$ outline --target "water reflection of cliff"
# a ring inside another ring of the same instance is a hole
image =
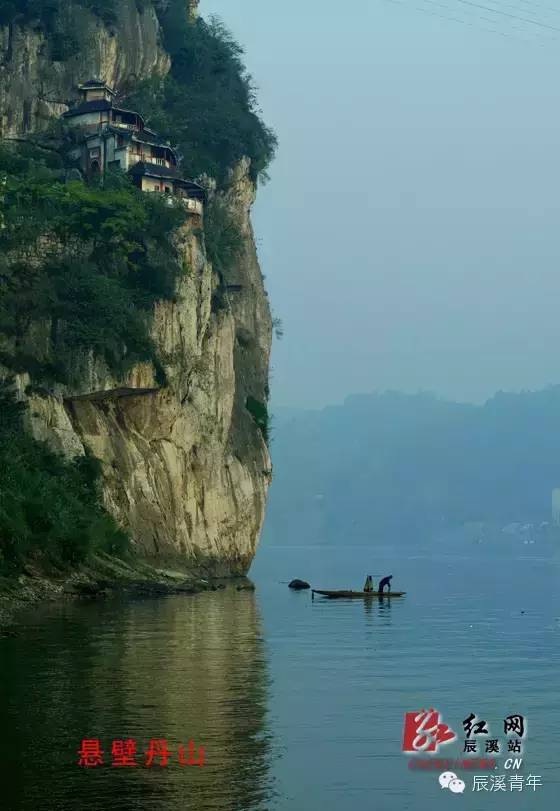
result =
[[[267,669],[255,595],[230,589],[225,592],[147,601],[85,604],[61,608],[12,644],[8,666],[0,674],[0,691],[8,696],[8,722],[17,722],[19,734],[9,756],[13,767],[10,811],[32,808],[149,809],[156,811],[220,811],[269,808],[272,791],[270,781],[271,735],[267,725]],[[82,738],[100,738],[104,745],[106,761],[110,763],[111,740],[135,738],[142,753],[151,738],[166,738],[174,757],[166,768],[114,769],[108,766],[92,770],[78,769],[76,751]],[[206,767],[181,768],[177,763],[177,747],[191,739],[206,748]],[[42,751],[42,761],[30,760],[31,751]],[[40,805],[47,793],[52,804]]]

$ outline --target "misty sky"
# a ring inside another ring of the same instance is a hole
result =
[[[412,391],[423,389],[460,399],[481,400],[499,389],[539,388],[560,380],[560,2],[556,0],[480,0],[479,5],[503,12],[499,15],[462,0],[281,0],[202,0],[201,11],[220,15],[247,50],[247,63],[258,85],[265,118],[277,131],[281,144],[268,187],[261,188],[254,218],[262,263],[275,314],[284,320],[285,338],[273,348],[273,406],[317,406],[340,401],[348,394],[390,388]],[[469,23],[440,19],[438,13]],[[522,17],[538,25],[507,16]]]

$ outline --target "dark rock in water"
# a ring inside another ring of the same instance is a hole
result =
[[[289,588],[297,590],[310,589],[310,584],[305,581],[298,579],[293,579],[289,584]]]
[[[106,596],[108,592],[107,590],[106,583],[100,581],[96,582],[78,582],[72,585],[74,593],[84,597],[97,597]]]

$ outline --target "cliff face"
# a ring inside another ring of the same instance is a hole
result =
[[[169,68],[170,61],[161,44],[160,29],[154,5],[146,3],[143,13],[139,11],[135,0],[120,0],[116,5],[118,13],[115,23],[109,27],[82,6],[68,2],[58,31],[49,37],[35,27],[14,24],[0,28],[0,138],[44,128],[53,116],[58,116],[68,108],[68,103],[76,97],[76,87],[84,78],[101,77],[111,86],[122,89],[131,83],[156,73],[165,74]],[[56,34],[70,44],[73,36],[88,47],[68,47],[68,53],[61,48],[52,48],[52,40]]]
[[[235,289],[225,294],[220,308],[211,305],[218,280],[206,256],[202,232],[188,223],[178,236],[180,252],[189,271],[180,281],[175,300],[157,304],[152,333],[167,376],[166,386],[159,386],[151,364],[137,365],[124,379],[115,379],[94,356],[83,365],[79,385],[31,394],[29,373],[17,376],[18,395],[28,403],[27,424],[33,435],[69,457],[91,451],[102,461],[105,505],[123,526],[129,528],[136,546],[146,557],[195,563],[221,574],[245,572],[253,558],[263,521],[271,467],[267,446],[246,405],[248,395],[266,403],[271,330],[270,311],[257,258],[250,216],[255,191],[246,162],[233,169],[223,198],[243,232],[243,251],[232,272]],[[43,128],[50,118],[66,110],[78,82],[95,75],[119,89],[155,72],[164,73],[170,62],[162,47],[156,12],[150,4],[139,14],[134,0],[123,0],[118,23],[111,30],[80,9],[84,23],[91,27],[88,51],[61,63],[51,61],[42,33],[15,25],[0,30],[0,131],[4,138]]]

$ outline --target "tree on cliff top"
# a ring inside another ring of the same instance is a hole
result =
[[[185,0],[172,0],[161,20],[165,45],[172,58],[171,72],[165,79],[155,78],[145,81],[128,96],[128,104],[141,110],[155,129],[166,134],[177,146],[183,157],[183,168],[186,174],[195,177],[205,173],[221,181],[230,169],[245,157],[250,158],[252,175],[255,180],[264,174],[274,156],[277,145],[276,135],[264,123],[259,113],[254,84],[243,63],[243,50],[219,19],[188,21]]]

